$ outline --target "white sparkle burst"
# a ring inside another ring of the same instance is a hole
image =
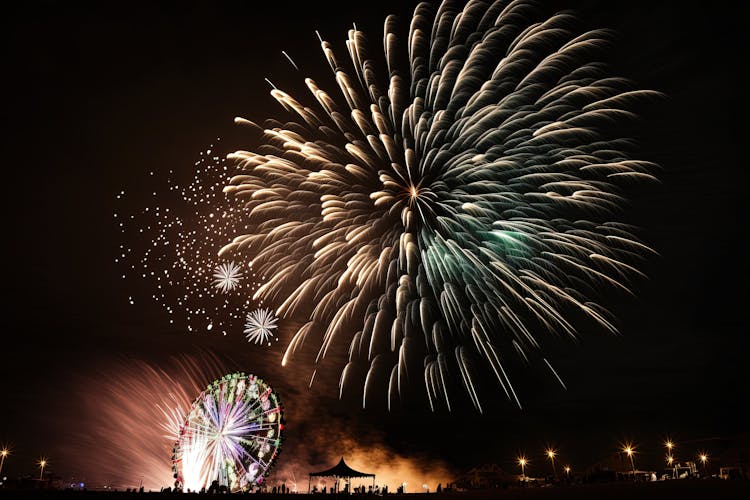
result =
[[[214,283],[215,287],[225,293],[234,289],[238,286],[239,282],[243,275],[240,269],[240,267],[233,262],[221,264],[215,268],[214,279]]]
[[[277,328],[276,322],[279,320],[270,309],[257,309],[247,314],[244,332],[249,342],[254,342],[257,344],[268,342],[273,336],[273,330]]]

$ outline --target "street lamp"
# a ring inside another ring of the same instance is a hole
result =
[[[557,479],[557,477],[554,460],[556,455],[556,451],[550,448],[546,450],[547,457],[550,459],[552,467],[554,478]]]
[[[666,455],[666,459],[668,466],[672,469],[671,474],[671,476],[674,480],[676,477],[676,469],[674,466],[674,457],[670,454]]]
[[[667,448],[667,456],[670,457],[673,457],[673,449],[675,446],[673,442],[668,438],[665,443],[665,447]],[[668,457],[668,462],[669,460],[670,459]],[[671,461],[670,463],[671,466]]]
[[[38,461],[38,465],[40,466],[40,475],[39,479],[42,480],[43,478],[44,469],[47,463],[47,462],[46,458],[42,458]]]
[[[635,481],[635,469],[633,456],[635,453],[635,448],[631,445],[633,444],[626,444],[623,449],[623,452],[627,454],[630,459],[633,473],[633,478]]]
[[[2,481],[1,476],[2,478],[2,470],[4,463],[6,457],[10,454],[10,450],[7,448],[3,448],[0,452],[0,481]]]
[[[699,459],[701,462],[703,467],[703,471],[705,475],[706,468],[706,464],[709,458],[706,452],[701,452],[699,455]]]
[[[570,466],[566,466],[565,465],[564,470],[566,474],[566,478],[569,482],[570,477],[570,473],[571,469]]]
[[[522,481],[525,481],[525,467],[528,462],[524,455],[518,458],[518,464],[520,465],[522,473]]]

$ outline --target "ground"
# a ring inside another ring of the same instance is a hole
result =
[[[512,500],[523,499],[627,500],[674,499],[686,500],[745,499],[750,498],[750,481],[744,480],[729,481],[715,480],[676,480],[670,481],[634,484],[625,482],[580,485],[559,487],[513,488],[436,494],[432,493],[428,495],[431,500],[487,500],[496,498]],[[174,494],[113,492],[75,491],[10,491],[0,490],[0,498],[52,498],[61,497],[67,499],[89,498],[172,497]],[[255,498],[298,499],[304,497],[320,498],[324,495],[308,495],[252,494]],[[403,495],[387,495],[394,498],[424,498],[425,494],[405,494]],[[329,495],[324,496],[329,497],[345,498],[344,495]],[[366,497],[371,495],[352,495],[348,497]]]

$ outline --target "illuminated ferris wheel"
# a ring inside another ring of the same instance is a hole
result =
[[[283,414],[279,396],[260,378],[242,373],[227,374],[210,384],[197,398],[191,407],[181,428],[174,448],[173,469],[176,487],[186,490],[196,491],[213,486],[225,487],[232,492],[249,490],[252,486],[261,484],[277,457],[280,450],[283,428]]]

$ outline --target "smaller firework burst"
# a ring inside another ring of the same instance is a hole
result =
[[[274,337],[273,332],[277,327],[276,323],[278,319],[269,308],[257,309],[247,314],[244,332],[249,342],[255,342],[256,344],[267,343],[270,345],[270,339]]]
[[[235,289],[238,286],[239,282],[243,275],[240,269],[240,267],[233,262],[221,264],[215,268],[214,279],[214,286],[218,289],[225,293]]]

